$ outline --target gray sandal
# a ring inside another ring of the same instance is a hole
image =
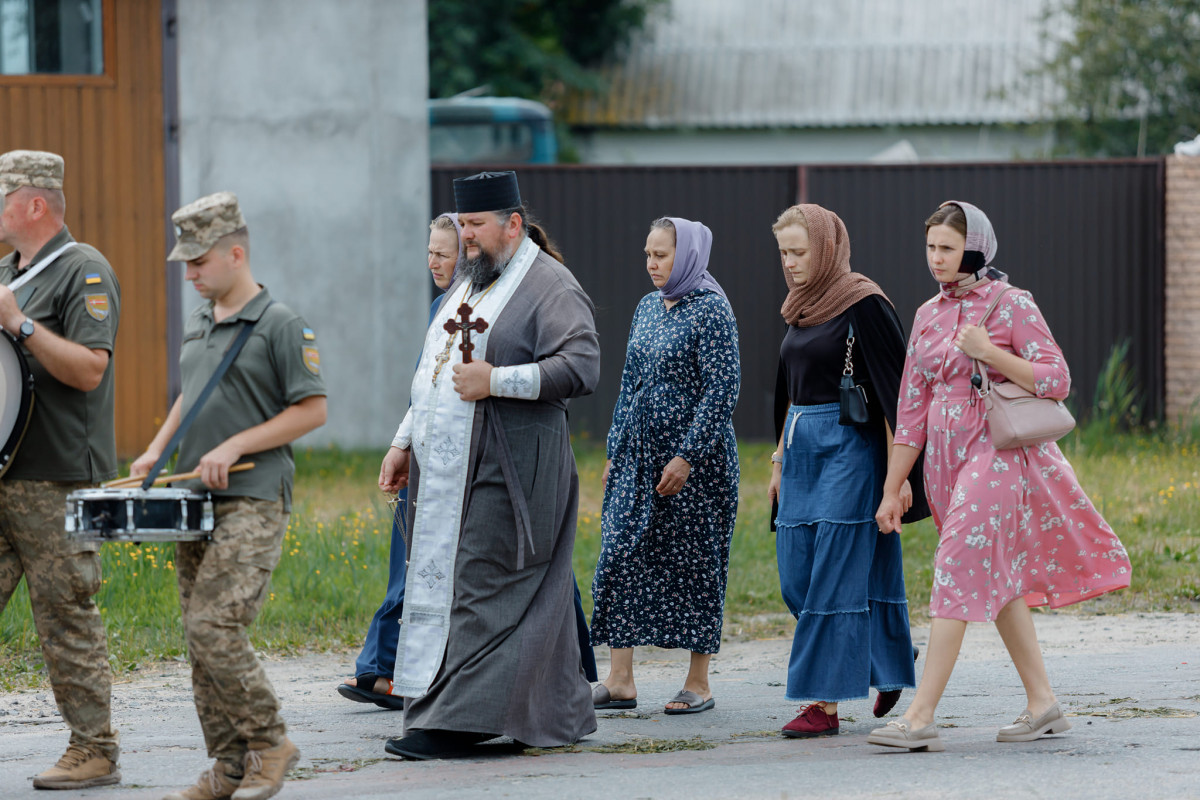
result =
[[[626,699],[613,699],[607,687],[602,683],[594,687],[592,691],[593,705],[595,710],[610,710],[633,709],[637,707],[637,702],[636,698]]]
[[[699,713],[711,709],[715,706],[715,699],[711,697],[707,700],[703,700],[699,694],[686,690],[681,690],[676,696],[671,699],[669,703],[687,703],[687,708],[664,708],[664,713],[668,715],[678,715]]]

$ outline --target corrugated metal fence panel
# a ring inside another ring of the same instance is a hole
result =
[[[1160,159],[1128,161],[884,166],[819,166],[806,169],[806,199],[836,211],[846,223],[853,247],[853,268],[878,280],[892,298],[907,327],[917,306],[936,289],[924,263],[923,220],[947,198],[974,202],[990,216],[1000,244],[995,264],[1008,273],[1013,284],[1032,291],[1066,356],[1072,374],[1074,403],[1082,409],[1090,406],[1100,371],[1114,344],[1130,339],[1130,363],[1141,385],[1149,418],[1163,414],[1164,369],[1163,362],[1163,165]]]
[[[923,221],[944,199],[957,198],[976,203],[990,215],[1000,241],[997,264],[1010,273],[1014,284],[1033,291],[1065,352],[1072,371],[1075,401],[1080,408],[1090,405],[1098,374],[1113,345],[1126,337],[1131,340],[1131,361],[1146,395],[1148,415],[1161,416],[1163,406],[1163,248],[1162,161],[1139,161],[961,165],[773,167],[600,167],[560,166],[519,168],[522,195],[560,247],[571,269],[595,303],[603,353],[601,382],[595,394],[572,403],[572,431],[599,440],[606,434],[617,393],[630,320],[638,299],[653,288],[644,270],[643,247],[650,220],[666,215],[702,220],[714,231],[711,271],[726,289],[739,322],[743,388],[734,421],[740,437],[754,439],[772,438],[771,405],[779,342],[785,329],[777,313],[785,291],[770,223],[800,194],[841,214],[851,235],[854,268],[878,280],[893,300],[907,329],[917,306],[936,289],[924,265]],[[433,213],[453,208],[452,179],[480,169],[440,167],[433,169]]]
[[[770,226],[777,214],[797,196],[795,167],[561,167],[519,168],[522,197],[560,248],[568,265],[596,305],[596,319],[602,347],[602,379],[594,395],[571,402],[572,431],[601,441],[607,432],[618,391],[630,323],[639,298],[654,289],[646,272],[643,251],[650,222],[661,215],[701,220],[712,229],[714,240],[709,269],[726,290],[738,320],[742,366],[742,391],[733,422],[740,437],[772,438],[770,406],[774,386],[778,347],[784,329],[778,310],[785,292]],[[432,191],[434,213],[453,208],[452,179],[478,170],[440,167],[433,170]]]

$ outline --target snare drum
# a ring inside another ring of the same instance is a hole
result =
[[[176,542],[205,540],[210,538],[214,525],[213,503],[210,494],[174,488],[96,488],[77,490],[67,496],[65,528],[70,538],[87,541]]]
[[[33,377],[20,347],[10,335],[0,330],[0,477],[4,474],[12,463],[12,459],[24,436],[31,416],[33,400]]]

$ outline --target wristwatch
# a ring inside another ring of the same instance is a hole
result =
[[[30,318],[26,317],[19,327],[16,339],[17,343],[23,341],[34,333],[34,326],[33,322]]]

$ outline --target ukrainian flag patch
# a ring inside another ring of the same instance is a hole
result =
[[[315,340],[315,332],[310,328],[306,327],[302,329],[302,335],[305,340]]]
[[[98,284],[102,282],[101,277],[99,273],[88,273],[85,277],[85,283],[88,285]]]

